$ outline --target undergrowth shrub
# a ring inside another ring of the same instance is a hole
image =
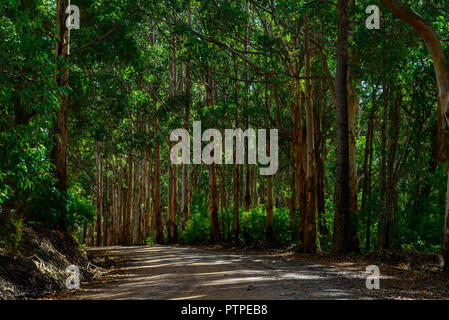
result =
[[[240,243],[250,245],[260,243],[266,243],[266,210],[264,206],[260,206],[248,212],[240,211]],[[204,211],[195,211],[190,217],[185,230],[181,236],[181,242],[187,244],[204,244],[210,241],[211,224],[208,212]],[[273,221],[274,244],[284,244],[292,242],[297,238],[297,228],[291,229],[288,209],[282,208],[274,208]],[[227,229],[227,222],[232,220],[232,207],[228,211],[228,217],[224,218],[225,229]],[[229,225],[229,232],[232,233],[232,225]],[[221,220],[221,216],[219,216],[220,228],[222,227]],[[225,238],[230,239],[231,235],[225,236]],[[299,225],[297,220],[295,225]]]
[[[200,212],[194,212],[189,218],[186,227],[185,231],[181,235],[181,242],[188,244],[204,244],[209,242],[210,238],[210,234],[211,226],[210,219],[207,215]]]
[[[252,209],[248,212],[241,212],[240,215],[241,241],[245,244],[253,244],[259,242],[266,242],[266,208],[260,205],[259,207]],[[289,209],[281,208],[274,208],[273,219],[273,224],[274,244],[283,244],[292,242],[295,237],[295,233],[290,226]]]

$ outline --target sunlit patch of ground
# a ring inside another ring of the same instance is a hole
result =
[[[447,279],[440,273],[436,276],[426,271],[415,271],[396,266],[380,264],[380,290],[370,290],[366,289],[367,266],[376,262],[363,257],[337,258],[327,254],[310,255],[298,254],[293,251],[268,251],[258,250],[246,251],[241,248],[205,247],[176,246],[150,246],[93,248],[89,250],[92,254],[123,262],[123,266],[110,271],[108,275],[74,293],[66,293],[53,298],[76,299],[218,299],[224,300],[233,299],[245,300],[284,299],[442,299],[449,298]]]

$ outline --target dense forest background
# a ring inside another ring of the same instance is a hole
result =
[[[75,0],[80,10],[80,29],[66,29],[68,0],[2,0],[0,10],[0,239],[12,250],[20,245],[22,224],[40,224],[74,233],[80,242],[92,246],[168,243],[194,244],[216,242],[281,245],[296,242],[301,252],[333,251],[341,253],[387,249],[441,252],[444,233],[448,159],[448,134],[444,113],[446,108],[437,90],[435,68],[427,46],[417,31],[393,15],[384,3],[397,1],[349,1],[347,81],[341,81],[337,45],[343,23],[341,2],[320,0],[233,0],[101,1]],[[274,176],[259,176],[258,165],[171,164],[170,159],[170,132],[181,127],[192,133],[192,121],[201,121],[203,128],[279,129],[279,169]],[[430,23],[439,37],[443,52],[449,53],[449,2],[445,0],[403,1]],[[347,111],[347,190],[339,188],[338,134],[342,87]],[[364,12],[369,5],[379,5],[381,16],[380,29],[368,29],[365,22],[371,14]],[[349,204],[343,220],[335,213],[342,196]],[[347,244],[339,247],[335,232],[343,229]]]

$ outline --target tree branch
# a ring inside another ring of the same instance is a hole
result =
[[[70,57],[82,50],[92,46],[101,41],[104,40],[109,37],[114,33],[132,16],[137,12],[138,8],[136,8],[130,13],[121,21],[118,23],[106,33],[94,40],[72,51],[69,56]]]

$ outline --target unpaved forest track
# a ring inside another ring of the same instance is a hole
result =
[[[137,246],[133,247],[110,247],[88,249],[94,254],[105,254],[113,260],[122,260],[125,265],[111,275],[84,287],[75,293],[59,298],[70,299],[221,299],[253,300],[270,299],[365,299],[371,297],[365,286],[366,273],[354,271],[341,270],[304,261],[290,261],[266,255],[232,253],[187,247],[171,246]]]

